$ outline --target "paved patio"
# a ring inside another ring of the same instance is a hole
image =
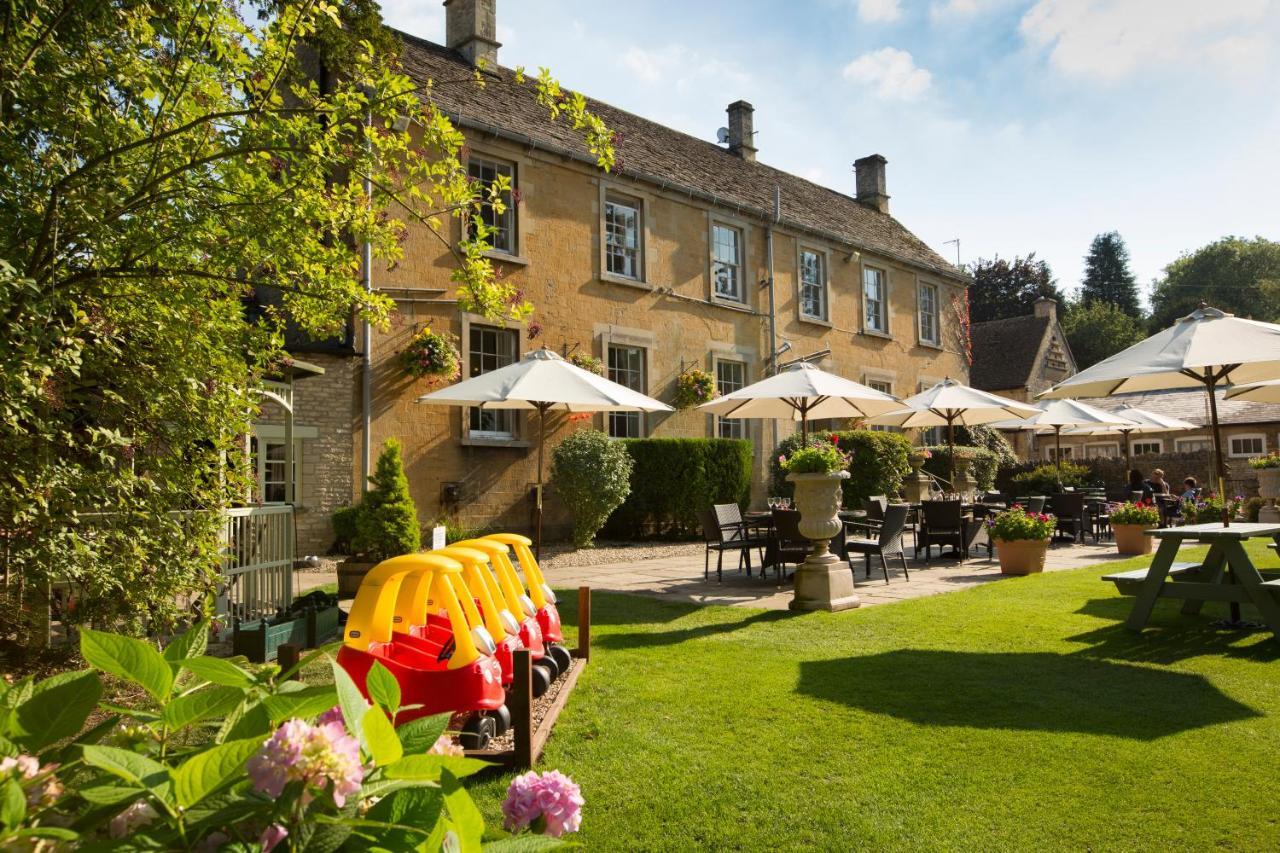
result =
[[[594,589],[638,594],[691,603],[743,606],[786,610],[792,597],[791,583],[778,583],[771,571],[763,580],[757,570],[750,578],[728,566],[736,564],[736,558],[726,553],[723,583],[717,583],[714,572],[715,554],[711,558],[712,570],[709,580],[703,580],[703,545],[694,544],[666,550],[680,553],[656,557],[646,554],[643,546],[637,546],[635,559],[622,558],[592,565],[567,565],[556,557],[544,560],[543,571],[551,585],[561,588],[588,585]],[[865,578],[861,561],[857,563],[856,590],[864,607],[955,591],[1003,579],[997,561],[988,559],[985,552],[962,563],[952,560],[908,560],[909,581],[903,576],[901,565],[891,564],[887,585],[876,560],[870,578]],[[1052,546],[1046,562],[1046,571],[1058,571],[1129,558],[1117,554],[1114,544],[1062,544]],[[610,549],[612,555],[625,554],[625,549]]]

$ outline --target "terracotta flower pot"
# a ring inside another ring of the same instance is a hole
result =
[[[1142,524],[1116,524],[1112,523],[1118,553],[1125,555],[1144,555],[1151,554],[1153,550],[1153,537],[1145,536],[1144,531],[1152,528]]]
[[[1023,575],[1042,572],[1050,542],[1049,538],[1041,540],[1003,540],[993,537],[1002,574],[1011,575]]]

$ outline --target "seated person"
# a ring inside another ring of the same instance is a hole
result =
[[[1181,495],[1181,499],[1185,501],[1189,500],[1193,501],[1197,499],[1199,491],[1196,479],[1193,477],[1186,477],[1183,482],[1184,490]]]
[[[1171,492],[1170,485],[1164,478],[1164,474],[1163,470],[1158,468],[1153,470],[1152,477],[1149,483],[1154,494],[1167,495]]]
[[[1154,493],[1150,483],[1144,478],[1140,470],[1136,469],[1132,469],[1129,474],[1128,488],[1130,493],[1141,493],[1143,501],[1150,501]]]

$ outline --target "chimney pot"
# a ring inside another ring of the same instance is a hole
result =
[[[889,212],[889,196],[886,191],[885,167],[887,160],[878,153],[857,159],[854,164],[856,179],[856,201],[885,214]]]
[[[1033,307],[1035,316],[1038,317],[1046,317],[1052,320],[1056,320],[1057,312],[1057,301],[1047,296],[1042,296],[1035,300]]]
[[[501,45],[496,39],[496,0],[443,0],[446,11],[446,47],[459,51],[472,65],[484,64],[490,66],[497,66],[497,52]]]
[[[754,162],[756,158],[757,149],[754,144],[753,113],[754,109],[751,104],[743,100],[739,100],[729,105],[727,109],[728,116],[729,146],[728,151],[747,161]]]

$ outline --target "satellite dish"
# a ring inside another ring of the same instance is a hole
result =
[[[723,144],[727,143],[729,140],[729,129],[722,127],[717,130],[717,139],[718,143]]]

